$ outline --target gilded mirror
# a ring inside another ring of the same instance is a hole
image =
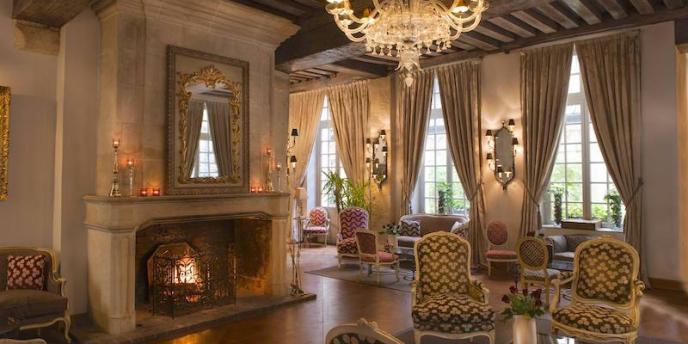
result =
[[[167,194],[194,194],[248,192],[248,62],[173,46],[168,46],[168,176]]]
[[[9,148],[9,122],[10,100],[11,95],[10,88],[6,87],[0,86],[0,200],[6,200],[8,197],[8,170]]]
[[[515,148],[518,144],[518,140],[513,132],[515,124],[514,119],[508,121],[507,125],[505,121],[499,130],[488,130],[486,134],[488,141],[488,145],[491,151],[487,155],[488,164],[490,168],[494,173],[496,179],[505,190],[507,185],[515,178]]]

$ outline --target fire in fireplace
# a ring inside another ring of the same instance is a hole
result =
[[[199,252],[185,242],[162,244],[158,246],[147,262],[150,297],[153,313],[173,316],[192,312],[203,308],[235,303],[236,266],[233,247],[229,247],[227,257],[220,257],[208,252]]]

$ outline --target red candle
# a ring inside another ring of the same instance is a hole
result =
[[[252,193],[256,193],[256,191],[257,191],[255,186],[251,186],[250,188],[250,192]]]
[[[263,187],[261,186],[258,187],[258,192],[261,193],[259,192],[263,192]]]
[[[140,196],[143,197],[147,197],[148,195],[148,190],[145,188],[141,188],[140,191]]]
[[[153,188],[152,191],[152,195],[155,196],[160,196],[161,194],[160,188]]]

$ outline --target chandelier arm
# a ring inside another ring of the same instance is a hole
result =
[[[366,29],[369,25],[369,23],[363,23],[358,26],[354,28],[350,28],[350,27],[345,25],[339,20],[335,20],[336,25],[337,24],[341,31],[345,33],[354,34],[360,33]]]

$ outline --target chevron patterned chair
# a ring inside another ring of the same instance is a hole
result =
[[[489,290],[479,281],[471,279],[470,268],[471,247],[468,242],[455,234],[444,232],[435,232],[425,236],[415,244],[415,252],[417,272],[412,290],[412,315],[414,326],[415,343],[420,344],[422,337],[428,335],[453,340],[486,336],[491,344],[495,342],[495,314],[488,302]]]
[[[326,246],[327,244],[327,237],[329,233],[330,225],[330,221],[326,209],[321,207],[317,207],[312,209],[309,213],[308,221],[303,231],[306,245],[310,245],[310,237],[323,237],[323,245]]]
[[[556,333],[560,331],[570,336],[586,341],[603,342],[618,341],[629,344],[634,343],[637,337],[639,320],[639,299],[645,287],[644,283],[638,279],[639,267],[639,254],[630,244],[607,236],[583,242],[578,246],[575,253],[573,273],[562,274],[561,278],[555,281],[555,297],[550,306],[552,317],[552,332]],[[557,310],[559,296],[559,285],[572,280],[572,302],[567,306]]]
[[[340,222],[340,229],[337,238],[337,249],[338,265],[341,269],[341,263],[343,258],[359,258],[355,232],[359,229],[368,229],[369,215],[365,209],[355,207],[343,209],[339,214]]]

